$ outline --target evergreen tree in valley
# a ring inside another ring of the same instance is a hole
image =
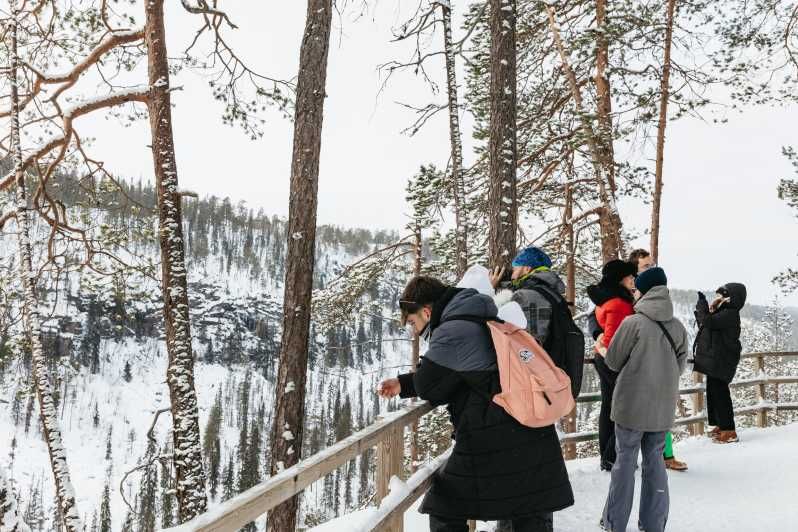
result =
[[[100,510],[99,527],[99,532],[112,532],[112,525],[110,503],[110,490],[108,482],[106,482],[103,492]]]
[[[210,410],[207,424],[203,440],[203,453],[206,460],[210,493],[211,497],[215,499],[218,489],[221,463],[221,446],[219,433],[222,419],[222,405],[221,388],[217,393],[215,400]]]

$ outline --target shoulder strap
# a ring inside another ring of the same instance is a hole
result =
[[[485,317],[470,315],[458,315],[441,321],[440,323],[443,323],[451,321],[466,321],[474,323],[486,325],[490,321],[501,323],[505,321],[497,317]]]
[[[672,348],[677,358],[680,356],[674,340],[669,332],[662,322],[653,319],[648,316],[645,317],[657,324],[665,336]]]

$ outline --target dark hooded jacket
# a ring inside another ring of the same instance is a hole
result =
[[[742,348],[740,340],[741,329],[740,324],[740,311],[744,306],[747,295],[745,286],[738,283],[729,283],[720,289],[726,291],[730,300],[719,307],[714,313],[710,313],[709,304],[705,297],[700,297],[696,306],[695,315],[699,330],[694,345],[694,367],[696,371],[728,383],[733,380],[740,359]]]
[[[497,309],[492,299],[472,289],[450,288],[434,306],[429,326],[431,330],[429,348],[415,372],[399,376],[402,397],[420,397],[435,405],[447,405],[454,428],[454,449],[445,466],[436,474],[420,508],[420,512],[444,517],[489,520],[510,519],[563,509],[573,504],[573,496],[555,427],[531,428],[523,426],[492,401],[491,397],[501,391],[495,351],[489,331],[485,325],[471,321],[457,320],[458,316],[488,318],[497,316]]]

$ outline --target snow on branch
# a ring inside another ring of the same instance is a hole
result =
[[[23,160],[22,167],[23,172],[35,161],[46,155],[56,148],[67,146],[72,137],[72,122],[79,117],[100,109],[117,106],[125,103],[136,102],[146,103],[149,93],[149,88],[136,88],[96,98],[89,99],[75,104],[64,110],[62,116],[64,121],[63,132],[52,137],[37,148]],[[15,176],[13,170],[0,179],[0,190],[4,190],[13,185],[15,181]]]
[[[20,109],[24,109],[42,90],[44,85],[63,83],[49,99],[53,101],[66,90],[75,85],[82,74],[94,65],[98,64],[104,55],[118,46],[143,40],[144,36],[143,28],[135,30],[117,31],[107,34],[93,50],[81,61],[72,67],[68,72],[60,73],[45,73],[26,63],[25,67],[33,72],[36,77],[32,90],[20,103]],[[11,109],[0,111],[0,119],[11,115]]]
[[[413,252],[413,245],[409,240],[409,236],[389,246],[378,250],[364,257],[351,265],[338,277],[332,281],[323,289],[314,291],[313,295],[312,310],[314,316],[324,329],[347,321],[356,309],[358,300],[373,283],[387,270],[394,267],[405,256]]]

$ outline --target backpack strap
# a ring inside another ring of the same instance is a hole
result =
[[[668,341],[668,342],[672,348],[677,359],[680,355],[676,346],[675,342],[670,334],[667,329],[662,322],[655,320],[644,314],[643,315],[647,318],[657,324],[661,330]]]
[[[466,321],[479,324],[487,325],[487,322],[492,321],[500,323],[506,323],[501,319],[498,316],[494,317],[484,317],[472,315],[458,315],[441,321],[440,323],[443,323],[451,321]]]

